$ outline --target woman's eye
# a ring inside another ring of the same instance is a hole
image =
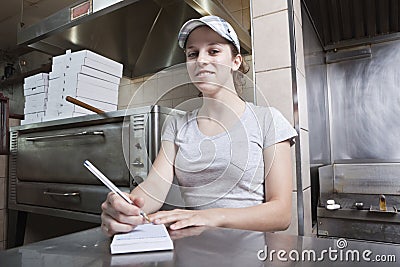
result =
[[[216,49],[212,49],[210,52],[211,56],[212,55],[216,54],[220,51]]]
[[[187,52],[187,57],[190,58],[196,57],[197,53],[195,52],[189,52],[188,54]]]

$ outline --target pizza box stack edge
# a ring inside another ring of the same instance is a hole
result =
[[[48,99],[49,77],[49,73],[38,73],[38,74],[25,78],[23,86],[24,92],[25,101],[24,110],[24,120],[20,121],[22,125],[32,123],[42,122],[44,119]]]
[[[49,74],[49,86],[47,108],[45,116],[45,120],[50,120],[74,117],[90,114],[93,114],[93,112],[66,101],[67,96],[72,97],[106,112],[117,110],[118,98],[118,90],[123,69],[123,65],[117,62],[88,50],[83,50],[76,52],[72,52],[69,50],[64,54],[53,58],[52,70]]]

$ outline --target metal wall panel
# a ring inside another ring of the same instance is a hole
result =
[[[368,58],[348,60],[327,65],[328,69],[328,83],[331,96],[331,101],[330,105],[332,114],[331,137],[333,157],[332,161],[351,159],[368,159],[384,161],[400,161],[400,153],[398,135],[400,128],[398,121],[398,114],[400,114],[400,96],[399,92],[400,74],[397,67],[400,60],[400,41],[393,41],[371,46],[372,57]]]
[[[308,16],[303,13],[303,30],[304,50],[307,92],[307,100],[309,128],[310,164],[330,164],[330,151],[329,130],[329,126],[327,84],[327,80],[326,76],[327,72],[327,67],[325,63],[325,54]]]

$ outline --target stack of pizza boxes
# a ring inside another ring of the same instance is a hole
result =
[[[66,101],[66,97],[69,96],[106,112],[117,110],[118,90],[123,69],[123,65],[117,62],[88,50],[83,50],[75,52],[68,51],[64,54],[59,56],[53,57],[52,71],[48,74],[42,73],[25,78],[24,84],[25,106],[24,113],[26,118],[21,124],[33,123],[52,120],[75,117],[94,113],[89,110]]]
[[[65,54],[53,58],[52,70],[49,75],[49,82],[48,103],[45,118],[47,120],[66,118],[89,114],[93,114],[93,112],[66,101],[66,97],[69,96],[95,107],[106,112],[117,110],[118,92],[119,85],[122,75],[123,65],[117,62],[88,50],[84,50],[72,53],[68,50]]]

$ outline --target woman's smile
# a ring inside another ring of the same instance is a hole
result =
[[[198,71],[195,75],[195,76],[200,78],[203,77],[209,77],[216,74],[215,73],[215,72],[205,70],[202,70]]]

